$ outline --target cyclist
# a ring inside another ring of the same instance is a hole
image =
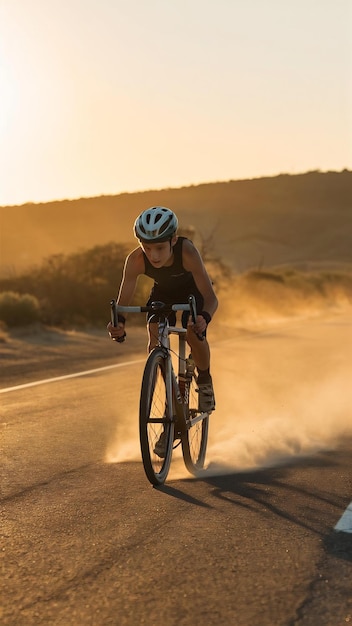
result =
[[[219,304],[210,279],[198,250],[189,239],[177,235],[178,220],[174,212],[165,207],[156,206],[143,211],[137,218],[134,225],[134,233],[140,244],[126,258],[122,279],[116,304],[127,307],[132,300],[138,276],[144,274],[152,278],[154,282],[147,305],[156,300],[169,304],[187,302],[190,294],[195,296],[197,307],[197,317],[194,325],[188,312],[182,314],[182,324],[187,330],[186,338],[191,350],[197,370],[197,381],[199,396],[199,410],[210,412],[216,408],[210,368],[210,351],[205,332]],[[126,318],[119,314],[117,328],[110,323],[107,328],[112,339],[116,340],[124,336]],[[157,340],[157,323],[149,322],[148,327],[149,336],[148,349],[150,350],[155,347]],[[169,318],[171,326],[176,324],[176,315],[172,314]],[[148,313],[148,322],[152,315]],[[200,341],[198,335],[205,339]]]

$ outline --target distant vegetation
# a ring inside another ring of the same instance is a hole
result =
[[[55,255],[45,260],[41,265],[18,277],[0,280],[0,322],[8,328],[39,322],[46,325],[67,328],[95,326],[105,326],[110,316],[109,302],[116,296],[122,274],[124,261],[130,246],[122,244],[110,243],[104,246],[96,246],[92,249],[69,255]],[[334,310],[352,306],[352,271],[347,269],[300,271],[292,267],[283,267],[266,269],[256,268],[236,275],[221,260],[205,252],[207,266],[220,300],[219,322],[231,318],[234,324],[250,323],[254,320],[264,320],[271,316],[291,316],[325,310]],[[146,302],[152,282],[146,277],[140,277],[133,303],[140,304]],[[144,324],[144,316],[136,316],[129,322]],[[210,236],[205,243],[209,250],[213,249]]]
[[[40,305],[38,300],[35,296],[28,294],[19,294],[15,292],[9,291],[0,294],[0,322],[10,327],[28,325],[40,320],[41,316]]]
[[[104,246],[97,246],[89,250],[69,255],[54,255],[45,260],[42,265],[14,278],[0,280],[0,319],[9,326],[32,323],[36,318],[47,325],[70,326],[80,324],[96,325],[107,322],[109,315],[109,303],[112,298],[116,297],[127,249],[123,244],[110,243]],[[137,300],[144,299],[147,288],[146,281],[140,280],[135,296]],[[30,302],[33,306],[30,312]]]
[[[279,309],[286,315],[309,308],[351,304],[352,248],[352,172],[345,170],[341,172],[310,172],[295,175],[283,174],[273,177],[213,183],[180,188],[39,204],[29,204],[18,207],[0,207],[1,238],[0,287],[0,320],[9,327],[37,320],[44,324],[70,327],[106,324],[109,313],[109,301],[116,296],[126,254],[136,242],[133,238],[132,227],[136,215],[146,207],[157,204],[169,206],[177,213],[183,233],[192,238],[205,260],[216,289],[231,306],[232,315],[238,319],[250,311],[258,317]],[[134,302],[145,302],[151,281],[144,277],[139,282]]]
[[[131,249],[129,245],[111,242],[105,245],[96,246],[91,249],[68,255],[54,255],[44,260],[42,264],[18,276],[0,279],[0,321],[11,327],[29,324],[38,321],[47,325],[69,327],[80,325],[96,325],[106,324],[110,314],[109,304],[112,298],[116,297],[122,276],[125,257]],[[212,235],[208,236],[201,245],[204,256],[208,261],[212,278],[218,285],[231,276],[231,270],[220,260],[211,256],[212,244]],[[148,277],[141,276],[138,281],[132,304],[141,304],[147,301],[152,283]],[[135,318],[134,322],[144,323],[144,319]],[[185,236],[193,233],[181,231]]]
[[[268,270],[250,270],[239,276],[232,283],[231,297],[232,309],[237,320],[243,319],[247,322],[254,319],[266,321],[269,317],[293,317],[299,315],[315,315],[321,313],[333,313],[347,310],[351,311],[352,301],[352,271],[339,269],[337,270],[301,271],[288,267],[281,267]]]
[[[158,190],[38,204],[27,204],[16,207],[0,207],[0,277],[10,277],[30,269],[52,255],[68,255],[100,245],[104,246],[112,241],[131,244],[134,240],[132,230],[135,217],[145,208],[157,204],[171,207],[177,214],[182,227],[194,226],[195,243],[198,247],[200,235],[205,243],[209,232],[216,228],[216,236],[213,241],[215,255],[239,273],[257,267],[266,268],[282,264],[341,263],[352,263],[352,172],[345,170],[340,172],[310,172],[292,175],[286,174],[270,177],[209,183],[173,189]]]

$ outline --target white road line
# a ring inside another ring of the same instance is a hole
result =
[[[334,528],[335,531],[343,532],[352,533],[352,503],[349,504],[349,505],[342,516],[339,521]]]
[[[64,375],[56,377],[45,379],[40,380],[33,382],[5,388],[0,390],[0,394],[23,389],[43,384],[45,384],[82,376],[96,373],[101,371],[108,370],[114,368],[137,364],[146,360],[144,359],[137,359],[139,360],[134,360],[116,364],[79,372],[72,374]]]

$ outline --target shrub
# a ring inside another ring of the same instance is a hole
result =
[[[39,305],[41,322],[50,326],[105,325],[110,317],[110,300],[116,297],[123,271],[125,258],[131,248],[125,244],[110,242],[110,243],[74,253],[67,256],[62,254],[52,255],[39,266],[31,269],[21,276],[0,280],[0,289],[4,292],[11,292],[11,297],[3,305],[3,312],[0,316],[9,326],[21,325],[39,318]],[[143,304],[147,301],[153,281],[145,276],[139,276],[132,304]],[[128,323],[145,324],[145,316],[131,316]],[[217,261],[212,266],[212,274],[220,275],[224,269]],[[34,301],[26,303],[23,299],[19,304],[19,298],[25,298],[28,292],[33,293]]]
[[[35,296],[28,294],[21,294],[11,291],[0,294],[0,320],[10,327],[28,325],[39,320],[40,318],[40,308],[38,300]]]
[[[70,326],[80,324],[105,324],[110,314],[109,302],[115,296],[122,274],[123,266],[127,251],[126,245],[113,243],[102,246],[97,246],[89,250],[85,250],[66,256],[62,254],[54,255],[45,260],[40,267],[33,268],[22,275],[11,279],[0,280],[0,289],[23,294],[30,292],[37,298],[40,304],[41,320],[44,324]]]

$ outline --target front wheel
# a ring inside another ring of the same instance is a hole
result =
[[[189,472],[196,475],[204,468],[208,438],[209,420],[209,415],[206,413],[201,413],[198,408],[198,397],[196,381],[194,375],[189,383],[188,391],[187,410],[187,428],[182,435],[182,451],[185,464]]]
[[[172,417],[172,398],[167,397],[165,374],[166,357],[164,352],[157,347],[149,354],[143,375],[140,402],[139,425],[142,460],[146,476],[153,485],[162,485],[165,481],[170,467],[174,435],[174,423]]]

